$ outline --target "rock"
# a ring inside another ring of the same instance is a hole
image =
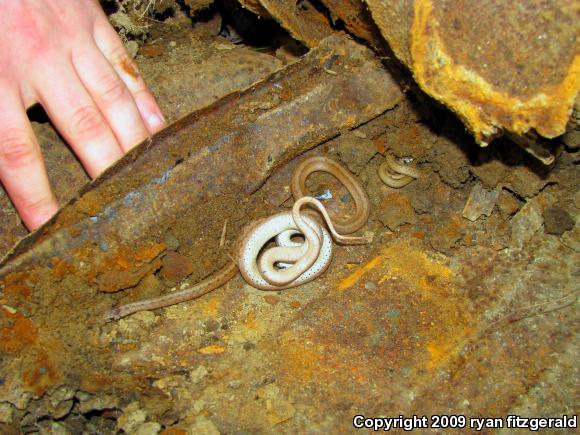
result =
[[[574,149],[580,147],[580,97],[577,96],[575,102],[574,109],[571,116],[567,127],[567,131],[561,138],[562,142],[563,142],[569,147]]]
[[[580,226],[576,225],[574,229],[563,234],[560,239],[564,245],[568,247],[576,252],[580,252]]]
[[[77,390],[63,385],[56,390],[48,397],[47,408],[49,412],[51,417],[55,419],[59,419],[68,415],[71,410],[74,403],[73,400],[76,391]]]
[[[72,400],[66,400],[59,402],[55,407],[50,407],[49,411],[52,418],[59,419],[67,416],[70,412],[75,402],[71,399]]]
[[[156,435],[160,432],[162,428],[160,424],[156,422],[148,422],[146,423],[140,424],[132,433],[135,435]]]
[[[490,216],[497,201],[500,192],[497,189],[493,190],[486,190],[479,183],[474,185],[471,191],[462,213],[462,216],[473,222],[483,215]]]
[[[544,211],[544,219],[545,231],[547,234],[560,235],[567,231],[573,229],[575,225],[575,221],[572,217],[566,210],[561,207],[557,206],[551,206]]]
[[[294,416],[296,412],[295,407],[287,400],[280,396],[279,388],[273,382],[258,389],[257,394],[257,398],[263,400],[266,407],[266,411],[269,423],[273,426],[288,420]]]
[[[133,287],[135,287],[147,274],[155,272],[161,266],[161,262],[157,258],[150,263],[144,264],[140,266],[121,270],[115,269],[107,271],[99,275],[98,280],[99,290],[105,292],[110,293]]]
[[[397,192],[392,192],[383,198],[378,214],[378,219],[386,226],[393,231],[397,230],[402,225],[408,223],[415,223],[417,219],[414,209],[409,199],[405,196]]]
[[[542,225],[543,221],[541,209],[535,200],[528,201],[512,219],[511,224],[511,233],[510,246],[517,249],[521,249],[524,245],[536,232]]]
[[[193,425],[188,429],[187,434],[190,435],[220,435],[219,431],[213,422],[209,419],[203,416],[198,416]]]
[[[358,174],[373,157],[377,152],[376,148],[372,140],[365,138],[361,138],[360,134],[356,135],[357,129],[353,132],[348,132],[343,134],[336,140],[335,144],[336,150],[342,160],[352,173]]]
[[[14,412],[14,406],[7,402],[1,402],[0,405],[0,423],[12,423],[13,416]]]
[[[568,147],[573,148],[579,148],[580,146],[580,130],[571,130],[564,134],[561,138],[562,142],[564,142]]]
[[[279,388],[275,383],[271,382],[264,385],[262,387],[258,388],[257,393],[256,395],[258,399],[263,400],[271,399],[277,397],[279,393]]]
[[[280,301],[280,297],[273,295],[268,295],[264,296],[264,301],[269,304],[271,305],[275,305],[276,304]]]
[[[167,249],[171,251],[175,251],[179,248],[180,244],[179,241],[171,231],[167,231],[164,236],[163,241],[167,247]]]
[[[146,411],[140,408],[139,402],[132,402],[124,409],[122,415],[118,418],[117,423],[117,428],[123,430],[127,433],[133,433],[141,424],[145,422],[147,415]]]
[[[482,149],[480,160],[485,157],[485,160],[476,163],[470,167],[470,171],[480,180],[484,187],[490,189],[494,189],[503,181],[508,170],[507,165],[499,159],[490,157],[489,153],[485,153]]]
[[[511,170],[507,176],[507,182],[511,190],[524,198],[532,197],[539,193],[546,184],[548,179],[543,178],[541,174],[536,173],[526,166],[519,166]]]
[[[181,281],[193,272],[194,268],[193,262],[187,257],[176,252],[170,251],[162,258],[162,267],[159,274],[164,280],[176,283]]]
[[[469,162],[465,152],[460,146],[444,136],[440,136],[435,146],[430,152],[430,159],[433,164],[433,168],[439,175],[444,182],[454,188],[460,188],[466,182],[469,177]]]
[[[88,395],[84,392],[82,400],[79,396],[78,411],[83,414],[88,413],[92,411],[100,411],[108,409],[117,409],[119,406],[119,399],[113,395],[95,396]],[[77,393],[77,398],[79,395]]]
[[[193,16],[199,11],[208,7],[212,4],[213,0],[185,0],[185,4],[190,8],[190,14]]]
[[[502,217],[506,219],[515,214],[519,210],[521,203],[512,193],[505,189],[502,189],[497,200],[498,209]]]
[[[157,380],[153,382],[153,386],[161,390],[170,397],[171,395],[171,390],[185,384],[185,376],[181,375],[171,375]]]
[[[144,338],[148,335],[151,328],[156,323],[156,315],[150,311],[142,311],[136,313],[129,317],[119,320],[118,324],[119,326],[119,331],[125,339],[130,339],[139,340]]]
[[[66,426],[61,423],[53,421],[51,421],[48,426],[47,431],[50,435],[70,435],[73,433],[69,430],[68,430]]]
[[[126,41],[124,45],[127,51],[131,58],[135,58],[139,50],[139,45],[137,41],[131,40],[130,41]]]
[[[281,423],[290,419],[295,415],[296,411],[295,407],[288,401],[282,398],[274,398],[276,399],[266,400],[266,409],[269,423],[272,425],[276,425]]]
[[[454,245],[462,238],[465,233],[465,222],[457,216],[452,216],[450,219],[438,225],[430,235],[429,240],[432,247],[436,250],[445,254],[449,254]]]
[[[228,387],[235,390],[240,388],[241,384],[241,381],[237,379],[235,379],[228,382]]]
[[[497,213],[493,213],[487,220],[486,225],[486,235],[491,242],[493,248],[497,250],[503,249],[509,246],[510,234],[510,227],[509,222],[505,220]]]
[[[189,376],[192,383],[197,383],[202,379],[208,374],[208,371],[206,367],[202,365],[200,365],[195,369],[189,372]]]
[[[508,186],[511,191],[522,197],[526,198],[535,196],[547,184],[547,168],[539,165],[530,164],[525,157],[525,153],[517,148],[506,148],[501,149],[495,148],[495,150],[484,149],[480,150],[477,160],[470,168],[471,173],[478,177],[485,188],[494,189],[499,186]]]
[[[576,208],[580,209],[580,191],[578,191],[574,194],[573,201],[574,205]]]

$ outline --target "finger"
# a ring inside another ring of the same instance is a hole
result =
[[[103,15],[96,20],[94,31],[94,37],[98,47],[123,81],[132,94],[136,104],[150,132],[154,133],[162,129],[165,124],[165,120],[159,107],[133,61],[126,51],[119,37]]]
[[[123,153],[109,125],[83,85],[70,63],[66,62],[55,62],[46,68],[44,77],[58,77],[58,81],[54,83],[44,83],[42,79],[35,80],[40,102],[59,131],[72,148],[91,177],[97,176],[105,169],[121,157]]]
[[[0,111],[0,178],[13,203],[25,224],[30,230],[34,230],[45,222],[58,211],[58,204],[52,193],[40,148],[35,138],[31,127],[26,115],[24,105],[16,91],[4,86],[0,86],[3,107]]]
[[[92,98],[112,129],[122,150],[125,152],[149,136],[149,132],[134,101],[132,94],[100,51],[92,40],[85,43],[72,57],[74,68]]]

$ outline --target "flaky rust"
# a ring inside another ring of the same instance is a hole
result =
[[[331,35],[333,31],[325,15],[317,10],[314,6],[307,1],[303,2],[276,0],[260,0],[261,6],[295,38],[311,48],[316,47],[321,40]]]
[[[373,47],[378,48],[382,46],[382,38],[379,31],[372,18],[365,3],[361,0],[321,0],[329,10],[333,18],[342,20],[349,32],[369,42]]]
[[[483,4],[469,0],[454,2],[446,0],[417,0],[413,2],[367,0],[374,18],[397,56],[408,65],[421,88],[457,113],[483,146],[504,130],[521,135],[532,129],[548,139],[564,133],[580,84],[580,57],[578,53],[576,17],[579,7],[569,4],[563,5],[555,1],[531,1],[520,7],[507,0],[497,0]],[[394,8],[408,12],[396,20],[392,13]]]
[[[425,91],[453,109],[474,133],[479,141],[485,143],[495,136],[500,129],[506,129],[521,135],[534,128],[545,137],[552,138],[564,133],[566,124],[578,90],[580,75],[580,56],[576,55],[562,82],[541,90],[527,98],[510,94],[492,85],[476,71],[456,62],[449,52],[442,38],[438,21],[433,16],[433,3],[429,0],[415,2],[415,12],[412,33],[411,53],[415,78]]]
[[[240,0],[240,4],[245,8],[262,18],[268,19],[272,17],[268,11],[263,7],[259,0]]]

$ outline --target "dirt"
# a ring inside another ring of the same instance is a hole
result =
[[[577,149],[565,148],[552,168],[545,168],[519,148],[505,140],[480,149],[455,117],[410,92],[402,103],[353,131],[348,131],[304,154],[336,157],[361,180],[372,202],[371,216],[365,230],[375,234],[371,245],[338,247],[331,267],[320,279],[295,289],[267,293],[248,286],[239,276],[202,299],[152,312],[145,312],[84,332],[113,357],[110,373],[78,373],[75,379],[62,379],[60,389],[49,389],[61,372],[37,344],[45,335],[26,318],[46,304],[62,304],[62,316],[102,316],[103,305],[91,305],[91,293],[98,291],[68,263],[56,261],[49,273],[58,274],[62,288],[85,287],[78,301],[60,301],[57,288],[41,294],[40,305],[24,303],[0,332],[0,350],[7,355],[23,347],[30,347],[29,357],[9,372],[33,394],[0,402],[0,432],[11,433],[41,431],[62,433],[111,432],[179,434],[190,433],[295,433],[328,431],[351,432],[354,415],[380,416],[452,414],[497,417],[510,415],[555,416],[578,414],[578,287],[580,195],[577,190]],[[157,295],[187,280],[194,283],[226,260],[237,231],[249,221],[292,206],[288,180],[296,160],[279,169],[248,201],[207,202],[196,210],[208,217],[203,225],[187,214],[166,233],[155,235],[159,243],[126,253],[127,264],[117,264],[99,278],[99,291],[112,292],[112,300],[126,302]],[[141,46],[136,60],[171,121],[281,68],[283,59],[232,43],[215,35],[219,30],[215,16],[192,27],[182,16],[169,23],[153,23],[148,44]],[[71,198],[88,178],[47,124],[36,124],[52,178],[68,177],[55,188],[61,201]],[[387,151],[422,170],[423,176],[399,190],[385,186],[376,173]],[[352,199],[334,178],[315,173],[306,186],[312,194],[331,192],[328,208],[339,214],[352,212]],[[490,213],[471,221],[461,216],[475,185],[499,192]],[[0,296],[17,293],[24,301],[47,277],[17,275],[8,280]],[[3,224],[13,223],[3,239],[5,252],[24,233],[4,196]],[[134,392],[118,394],[109,377],[120,372],[135,382]],[[227,220],[226,247],[216,248]],[[71,341],[79,331],[61,331]]]

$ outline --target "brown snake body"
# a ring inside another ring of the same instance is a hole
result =
[[[385,161],[380,166],[378,170],[378,174],[383,183],[393,188],[402,188],[414,180],[419,178],[424,174],[418,169],[405,164],[399,163],[396,158],[389,154],[385,155]]]

